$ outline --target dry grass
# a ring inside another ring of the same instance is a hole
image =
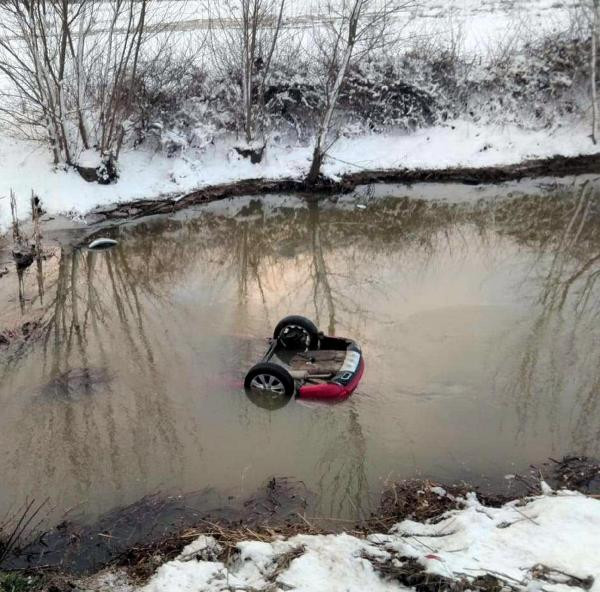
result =
[[[396,557],[384,559],[363,554],[363,558],[369,561],[373,567],[385,580],[397,582],[406,587],[421,592],[438,592],[442,591],[453,592],[502,592],[515,591],[523,589],[493,575],[480,576],[473,579],[463,576],[457,579],[453,579],[443,576],[426,572],[424,566],[415,559],[407,557]]]
[[[472,492],[476,492],[479,500],[487,506],[498,507],[510,499],[506,496],[500,495],[488,495],[478,492],[476,488],[465,483],[450,485],[442,485],[430,480],[410,479],[394,483],[383,492],[378,510],[367,523],[367,531],[372,532],[379,532],[386,531],[399,521],[409,519],[420,522],[435,520],[442,516],[445,512],[463,507],[462,499]],[[442,488],[447,494],[439,495]]]
[[[193,528],[188,529],[157,543],[132,548],[115,559],[115,564],[126,568],[130,576],[139,582],[146,581],[155,571],[157,567],[166,561],[172,560],[180,554],[184,547],[202,535],[213,537],[219,545],[219,551],[214,558],[226,564],[230,563],[238,553],[238,544],[247,541],[259,541],[269,543],[278,539],[286,539],[299,534],[327,534],[331,532],[312,525],[307,527],[307,523],[303,520],[285,525],[273,527],[268,526],[252,528],[244,526],[238,526],[224,522],[213,522],[204,519],[200,524]],[[286,569],[293,559],[302,553],[301,546],[284,554],[278,558],[278,573]]]
[[[40,503],[33,499],[24,503],[13,513],[1,519],[0,520],[0,569],[7,556],[14,551],[27,536],[31,532],[35,531],[39,526],[41,521],[40,517],[43,509],[46,505],[47,499]]]
[[[564,487],[572,489],[583,490],[591,489],[596,490],[594,487],[600,485],[600,463],[586,457],[578,456],[568,456],[559,461],[551,459],[554,464],[553,471],[554,479]]]
[[[288,539],[299,534],[321,535],[334,534],[341,530],[356,537],[362,538],[374,533],[386,532],[396,523],[407,518],[421,521],[439,518],[446,511],[462,507],[461,498],[474,489],[466,485],[446,486],[447,496],[441,496],[431,490],[441,485],[425,480],[406,480],[394,484],[383,494],[380,508],[368,519],[359,523],[353,521],[318,519],[298,513],[293,520],[289,520],[284,524],[252,527],[224,521],[201,520],[195,527],[184,530],[157,543],[133,547],[115,559],[115,564],[126,568],[131,577],[140,582],[147,580],[161,564],[178,556],[186,545],[202,535],[213,537],[219,545],[220,552],[213,558],[228,564],[237,556],[239,543],[246,541],[259,541],[268,543],[278,539]],[[299,547],[279,557],[279,571],[283,571],[290,562],[302,552]],[[503,500],[484,497],[484,502],[498,506]]]

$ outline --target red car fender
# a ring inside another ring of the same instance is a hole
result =
[[[304,385],[299,388],[299,398],[306,399],[317,399],[326,400],[345,399],[355,390],[362,377],[365,368],[364,359],[361,357],[359,366],[352,380],[345,386],[332,382],[315,385]]]

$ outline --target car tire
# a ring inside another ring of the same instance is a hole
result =
[[[279,397],[291,397],[295,391],[295,384],[294,380],[288,371],[283,367],[273,363],[267,362],[263,362],[252,367],[247,374],[244,383],[245,388],[251,390],[256,390],[260,392],[270,393],[274,396]]]
[[[275,328],[273,336],[277,341],[288,327],[300,327],[306,334],[306,349],[316,349],[318,345],[319,335],[319,331],[316,325],[309,319],[305,317],[297,315],[292,315],[286,317],[279,322]]]

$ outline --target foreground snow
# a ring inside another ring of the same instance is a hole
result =
[[[218,544],[210,537],[201,537],[186,548],[178,558],[163,565],[144,588],[142,592],[219,592],[227,590],[364,591],[378,592],[407,589],[396,580],[384,579],[373,565],[382,562],[398,567],[415,558],[426,572],[454,580],[491,574],[513,589],[542,590],[548,592],[586,589],[596,592],[600,591],[600,554],[598,548],[600,525],[600,501],[575,493],[565,491],[530,499],[527,503],[511,502],[500,508],[485,507],[478,502],[474,494],[467,498],[464,509],[447,512],[437,524],[423,524],[407,520],[398,524],[387,534],[373,534],[365,540],[345,534],[321,536],[301,535],[271,543],[250,541],[238,544],[239,555],[228,566],[215,559],[219,551]],[[112,586],[109,582],[117,580],[105,575],[102,580],[104,589],[123,588],[122,584]],[[446,495],[440,487],[437,495]]]
[[[51,215],[66,213],[74,216],[83,215],[95,207],[121,201],[184,193],[205,186],[252,178],[303,178],[309,167],[311,148],[304,146],[273,145],[269,147],[265,161],[258,166],[231,154],[232,141],[219,140],[202,152],[191,151],[170,159],[161,154],[144,150],[130,151],[121,156],[121,179],[114,185],[104,186],[84,181],[76,171],[54,170],[45,147],[0,136],[0,161],[2,165],[0,184],[0,231],[6,230],[10,222],[10,208],[7,196],[12,188],[17,196],[19,217],[28,217],[30,195],[33,190],[40,196],[47,212]],[[595,152],[586,125],[561,127],[553,132],[524,130],[514,126],[480,126],[459,119],[443,127],[423,129],[411,134],[379,135],[343,138],[335,145],[324,167],[324,173],[333,177],[366,169],[397,168],[443,168],[457,166],[485,166],[517,163],[526,159],[552,156],[558,154],[570,156]]]

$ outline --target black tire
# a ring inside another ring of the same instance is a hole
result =
[[[255,390],[266,393],[271,393],[275,397],[282,397],[289,398],[295,393],[295,384],[294,380],[288,371],[283,367],[273,363],[268,362],[264,362],[255,365],[250,369],[245,378],[244,385],[247,390]]]
[[[306,334],[306,347],[303,349],[316,349],[318,345],[319,331],[315,324],[309,319],[305,317],[297,315],[292,315],[284,318],[278,323],[274,331],[274,339],[279,340],[286,329],[292,327],[301,329]]]

